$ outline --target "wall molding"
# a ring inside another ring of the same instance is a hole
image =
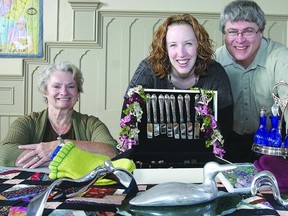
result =
[[[9,86],[5,87],[0,87],[0,94],[2,95],[2,99],[1,97],[0,100],[0,104],[3,105],[14,105],[15,97],[14,98],[15,94],[15,92],[14,94],[15,88],[12,86]],[[3,97],[4,96],[6,95],[8,97]]]
[[[92,8],[97,9],[98,9],[98,8],[101,3],[100,1],[96,0],[68,0],[68,4],[69,2],[73,10],[82,9],[88,9],[88,10]]]

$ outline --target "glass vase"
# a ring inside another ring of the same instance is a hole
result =
[[[255,144],[267,146],[268,141],[267,139],[268,135],[268,131],[266,126],[266,122],[267,116],[265,115],[265,111],[261,109],[260,113],[259,122],[259,126],[254,136],[254,142]]]
[[[271,128],[268,135],[268,146],[275,147],[279,148],[282,147],[282,138],[281,134],[279,130],[279,122],[280,118],[277,114],[277,116],[270,116],[271,126]]]
[[[284,148],[288,148],[288,130],[287,130],[285,139],[284,144]]]

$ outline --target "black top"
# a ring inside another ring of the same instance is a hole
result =
[[[230,84],[229,79],[223,67],[218,62],[214,61],[208,68],[206,75],[199,77],[199,81],[192,87],[196,87],[204,89],[216,90],[218,93],[218,124],[224,137],[232,131],[233,123],[233,98]],[[171,89],[175,88],[171,82],[169,81],[168,77],[160,78],[155,75],[147,58],[140,63],[133,76],[129,84],[126,92],[124,97],[127,98],[127,93],[129,89],[139,85],[143,85],[143,88],[156,89]],[[123,117],[123,114],[120,115]]]

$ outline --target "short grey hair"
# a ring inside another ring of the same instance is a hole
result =
[[[263,32],[265,28],[266,22],[265,15],[263,11],[256,2],[248,0],[236,0],[226,5],[220,16],[220,27],[219,25],[220,30],[224,35],[225,31],[225,27],[228,21],[236,22],[238,21],[242,21],[253,22],[258,25],[260,33],[261,32]]]
[[[83,85],[84,81],[83,76],[81,71],[78,67],[73,64],[69,62],[61,62],[59,63],[54,63],[47,66],[44,70],[40,72],[39,77],[38,88],[41,93],[44,93],[47,88],[47,84],[51,74],[55,71],[60,71],[72,73],[74,79],[77,85],[78,90],[81,94],[83,91]]]

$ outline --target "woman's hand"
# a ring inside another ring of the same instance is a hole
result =
[[[29,168],[33,169],[42,166],[48,166],[48,165],[50,161],[50,156],[56,147],[59,143],[59,142],[60,141],[56,140],[55,141],[47,142],[42,142],[38,144],[34,144],[22,145],[18,146],[18,148],[23,150],[23,151],[18,157],[15,164],[18,167]]]

